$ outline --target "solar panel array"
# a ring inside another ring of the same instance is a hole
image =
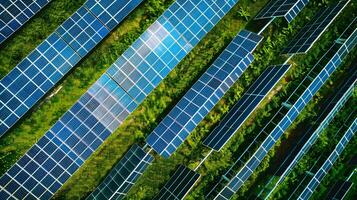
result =
[[[273,88],[289,69],[291,65],[281,65],[277,66],[270,67],[264,71],[248,90],[232,108],[225,117],[221,120],[219,124],[204,141],[203,144],[219,152],[221,149],[229,140],[239,128],[256,108],[265,97]]]
[[[262,11],[256,16],[256,19],[268,19],[278,17],[283,17],[289,22],[291,22],[298,14],[305,7],[309,1],[310,0],[271,0],[266,7],[264,7]]]
[[[154,85],[159,84],[160,80],[169,73],[168,69],[172,69],[204,36],[237,2],[233,0],[206,1],[183,1],[179,0],[172,4],[169,8],[112,66],[75,104],[70,110],[66,112],[44,136],[0,179],[0,186],[10,185],[0,195],[6,195],[3,199],[18,195],[16,190],[26,190],[29,196],[41,197],[45,199],[53,194],[83,163],[138,105],[139,100],[133,95],[132,90],[127,91],[126,84],[120,85],[119,72],[124,72],[127,77],[123,82],[129,81],[129,78],[141,77],[142,80],[154,78]],[[20,167],[24,160],[32,160],[31,169]],[[36,168],[45,169],[40,177],[33,179]],[[16,174],[24,174],[31,175],[31,179],[19,177]],[[177,55],[175,59],[164,56],[171,55],[171,51]],[[198,22],[189,23],[190,19],[198,19]],[[186,40],[185,35],[195,35]],[[162,70],[161,74],[156,73],[157,68]],[[144,90],[149,93],[154,87]],[[152,61],[153,56],[161,56],[155,58],[156,62]],[[32,188],[27,189],[29,180]],[[161,33],[169,33],[163,38]],[[141,86],[141,80],[135,85]],[[162,62],[166,63],[165,67],[161,66]],[[143,57],[142,53],[146,53],[147,57]],[[8,185],[9,178],[13,180]],[[147,73],[143,73],[146,66]],[[115,72],[115,76],[108,75]],[[126,63],[121,62],[128,58]],[[183,41],[186,46],[181,46]],[[133,70],[130,66],[136,66]],[[117,73],[114,69],[120,69]],[[136,76],[138,71],[140,75]]]
[[[87,197],[88,200],[93,199],[121,199],[125,197],[127,193],[130,189],[135,183],[146,169],[152,162],[154,158],[143,149],[135,144],[124,156],[119,162],[112,170],[102,183]]]
[[[283,51],[284,54],[289,54],[306,53],[326,30],[339,14],[347,5],[350,1],[345,0],[333,5],[328,7],[322,10],[317,14],[315,16],[312,21],[302,28],[298,34],[294,38]]]
[[[143,0],[136,0],[126,1],[125,7],[116,7],[118,3],[121,4],[125,1],[116,0],[114,1],[106,0],[98,1],[92,0],[88,0],[85,5],[81,7],[41,44],[24,59],[8,74],[0,81],[0,100],[1,104],[0,109],[0,137],[10,128],[44,96],[48,92],[57,84],[62,77],[66,74],[85,56],[106,36],[109,34],[110,29],[105,22],[114,25],[111,21],[115,17],[117,24],[139,4]],[[103,17],[93,14],[104,8],[108,9],[109,13],[115,15],[110,17],[108,22]],[[103,21],[98,21],[99,17]]]
[[[333,49],[337,45],[339,48],[334,52],[328,52],[328,55],[332,58],[326,59],[327,63],[323,66],[322,63],[326,58],[322,58],[320,62],[314,67],[318,67],[322,66],[322,68],[312,81],[307,87],[300,84],[296,90],[297,92],[300,88],[304,88],[302,95],[300,95],[293,105],[291,105],[288,111],[285,115],[281,113],[285,108],[284,106],[265,127],[261,132],[269,135],[267,137],[255,152],[239,171],[217,195],[214,199],[226,198],[228,199],[234,195],[244,183],[252,174],[268,153],[287,128],[290,126],[307,104],[322,86],[333,72],[339,67],[342,61],[351,50],[357,43],[357,29],[345,41],[342,45],[338,44],[333,45]],[[308,81],[312,78],[310,73],[303,81]],[[276,123],[273,121],[276,116],[280,120]],[[299,95],[294,92],[291,97]],[[264,130],[271,128],[272,126],[272,131]],[[284,117],[280,119],[280,114]],[[313,73],[314,68],[310,71]]]
[[[317,120],[313,124],[317,123],[318,125],[316,129],[313,129],[316,127],[312,127],[306,132],[312,131],[312,133],[308,139],[305,143],[297,153],[291,156],[295,155],[291,161],[290,156],[286,158],[279,169],[284,166],[286,161],[289,161],[290,163],[283,172],[280,176],[278,180],[273,187],[266,198],[268,198],[277,187],[280,184],[284,181],[285,177],[287,177],[293,169],[302,158],[310,149],[319,137],[323,131],[330,123],[352,95],[353,92],[356,85],[357,70],[339,89],[332,99],[327,99],[327,104],[328,105],[324,104],[324,108]],[[295,148],[300,148],[297,144]],[[290,152],[293,153],[295,149]]]
[[[200,176],[198,173],[182,165],[181,164],[170,179],[160,191],[160,193],[153,199],[161,200],[165,200],[172,199],[179,200],[184,199],[184,198],[195,184],[198,180]]]
[[[344,135],[328,158],[321,167],[315,174],[299,197],[298,200],[305,200],[310,198],[314,191],[318,186],[323,179],[327,174],[330,169],[331,169],[333,165],[342,153],[346,146],[352,138],[357,130],[357,118],[356,118]]]
[[[262,37],[254,33],[243,30],[238,34],[211,66],[190,89],[178,103],[147,138],[147,143],[159,154],[166,158],[170,156],[183,142],[199,123],[219,101],[228,90],[239,78],[254,59],[252,53],[253,51],[262,39]]]
[[[0,44],[8,38],[39,11],[48,4],[52,0],[12,0],[14,1],[7,0],[3,0],[0,5]]]

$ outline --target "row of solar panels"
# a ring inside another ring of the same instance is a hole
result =
[[[84,5],[77,10],[74,14],[55,30],[52,34],[24,59],[8,74],[4,78],[0,80],[0,137],[7,131],[22,117],[47,93],[83,58],[100,42],[106,37],[113,28],[117,25],[136,7],[143,1],[141,0],[132,0],[127,2],[118,0],[113,1],[107,0],[88,0]]]
[[[56,185],[53,190],[39,192],[34,190],[35,196],[56,191],[61,184],[83,163],[111,132],[115,130],[121,123],[143,100],[173,68],[198,42],[213,26],[212,21],[207,19],[216,18],[215,23],[236,3],[232,2],[201,2],[196,5],[192,2],[182,2],[176,1],[124,54],[117,61],[65,115],[55,125],[40,141],[38,146],[34,146],[25,157],[29,157],[38,166],[42,166],[43,161],[55,160],[54,164],[41,175],[47,174],[59,180],[51,181],[37,184],[39,189],[44,185],[52,186]],[[252,60],[251,52],[261,40],[260,36],[243,30],[231,44],[231,49],[227,48],[210,68],[187,94],[191,93],[182,104],[174,114],[191,126],[192,130],[213,107],[249,64]],[[171,120],[171,127],[164,126],[170,133],[154,138],[150,146],[161,139],[165,142],[160,143],[153,149],[165,156],[170,156],[189,134],[190,130],[179,122],[174,118],[169,116],[167,120]],[[269,87],[249,93],[247,98],[259,97],[273,86],[287,70],[289,66],[283,65],[280,70],[276,67],[267,72],[272,78]],[[120,186],[114,193],[120,196],[126,193],[130,187],[147,165],[143,164],[136,172],[122,180]],[[16,170],[14,175],[9,176],[17,183],[24,180],[16,180],[14,176],[23,172],[30,174],[34,173],[22,167]],[[338,14],[348,2],[344,2],[337,5],[341,8],[325,16],[327,18]],[[184,110],[186,105],[192,105],[194,111],[191,115],[192,121],[188,120],[191,109]],[[263,98],[255,98],[256,104],[252,106],[251,111]],[[201,15],[197,15],[197,10],[192,12],[196,7],[200,8]],[[178,21],[177,16],[186,17],[183,21]],[[121,161],[118,166],[125,166],[126,161]],[[194,14],[199,23],[192,22]],[[311,46],[319,37],[310,40]],[[50,171],[53,167],[58,168],[58,172]],[[144,163],[150,163],[153,159],[147,159]],[[210,101],[206,101],[202,98],[211,97]],[[137,145],[133,151],[140,149],[145,152]],[[137,163],[138,166],[145,157],[141,157],[141,161]],[[320,34],[326,29],[322,27]],[[193,32],[198,35],[192,37]],[[293,48],[297,45],[293,45],[289,48]],[[166,63],[166,69],[162,64]],[[107,191],[103,185],[103,191]],[[296,1],[298,5],[301,1]],[[101,191],[97,193],[103,195]],[[204,97],[211,94],[215,95]],[[327,26],[332,20],[325,25]],[[216,11],[215,15],[212,11]]]

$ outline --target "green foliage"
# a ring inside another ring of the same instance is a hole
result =
[[[250,19],[251,15],[247,9],[243,7],[241,7],[237,13],[237,15],[239,18],[243,18],[246,22],[247,21]]]

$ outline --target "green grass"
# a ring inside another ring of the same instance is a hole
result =
[[[268,0],[242,0],[234,8],[164,80],[136,111],[130,116],[118,130],[114,132],[57,193],[55,199],[76,199],[83,198],[91,192],[105,177],[110,170],[120,159],[134,142],[143,144],[145,138],[190,87],[209,66],[230,41],[248,23],[236,14],[242,7],[253,16],[263,7]],[[145,29],[172,0],[165,1],[164,5],[157,6],[154,0],[150,0],[137,9],[116,29],[59,84],[62,88],[54,97],[44,100],[6,135],[0,139],[0,172],[3,173],[23,155],[88,88],[123,52]],[[202,140],[217,123],[240,96],[265,68],[273,64],[280,64],[285,58],[280,57],[279,53],[296,32],[318,9],[317,3],[311,3],[288,28],[284,20],[279,20],[264,32],[266,41],[255,53],[256,59],[254,63],[215,108],[195,130],[188,139],[170,159],[165,160],[156,155],[154,163],[149,168],[128,195],[128,199],[149,199],[155,196],[179,164],[185,164],[192,168],[196,166],[207,150],[200,144]],[[283,88],[274,92],[278,95],[268,97],[260,107],[220,153],[214,153],[199,171],[202,175],[199,185],[191,192],[187,199],[203,199],[203,194],[222,173],[222,171],[230,166],[241,150],[246,139],[255,135],[282,100],[303,77],[305,72],[310,68],[323,53],[344,26],[357,6],[353,4],[338,19],[307,56],[298,56],[293,61],[294,66],[285,79],[280,84]],[[83,3],[62,0],[56,7],[52,3],[15,35],[0,48],[0,73],[4,75],[35,47],[65,19]],[[62,21],[58,19],[57,24],[45,21],[55,12],[61,13]],[[306,111],[311,110],[320,98],[316,98]],[[331,81],[324,89],[332,88],[336,85]],[[249,22],[248,27],[254,30],[254,23]],[[39,35],[35,33],[29,34],[32,30],[42,30],[36,31]],[[269,164],[269,159],[264,162],[264,166]],[[351,57],[357,56],[355,50]],[[344,72],[338,71],[336,77]],[[157,9],[149,10],[149,6]],[[304,116],[310,114],[305,112]]]

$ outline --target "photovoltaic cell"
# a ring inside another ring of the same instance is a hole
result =
[[[283,65],[279,66],[270,67],[263,72],[262,74],[253,84],[248,90],[221,121],[219,124],[212,132],[204,141],[203,144],[217,151],[220,151],[222,147],[226,144],[233,135],[245,121],[249,116],[265,97],[273,88],[289,69],[290,65]]]
[[[219,199],[223,198],[230,199],[234,194],[244,183],[251,175],[253,172],[259,165],[274,145],[284,132],[286,130],[287,130],[292,123],[298,116],[307,104],[327,80],[332,73],[339,67],[343,60],[351,50],[357,43],[357,30],[355,30],[345,41],[343,44],[339,44],[335,43],[333,47],[339,47],[336,52],[329,52],[325,55],[331,56],[326,64],[322,68],[319,74],[315,77],[302,94],[295,102],[284,116],[278,121],[276,125],[273,122],[273,130],[269,132],[267,137],[255,152],[239,171],[220,192],[216,195],[215,199]],[[265,127],[262,132],[266,133]],[[321,65],[320,61],[317,65]],[[267,124],[269,125],[273,120]],[[279,115],[280,111],[276,114]],[[276,117],[274,115],[273,119]],[[308,77],[305,79],[308,80]]]
[[[127,193],[130,189],[140,177],[146,169],[152,162],[154,158],[146,152],[142,148],[135,144],[124,156],[116,166],[112,170],[102,183],[87,197],[87,200],[96,199],[120,199],[124,198]]]
[[[0,44],[13,34],[16,31],[31,18],[52,0],[2,0],[0,6]]]
[[[158,153],[164,157],[167,158],[178,148],[199,123],[219,101],[228,90],[238,79],[253,60],[253,55],[251,54],[262,39],[262,37],[254,33],[244,30],[237,35],[213,64],[200,78],[170,112],[147,138],[147,143]]]
[[[304,27],[299,32],[283,51],[284,54],[289,54],[306,53],[326,30],[344,8],[346,7],[350,0],[346,1],[342,1],[332,6],[330,6],[322,10],[315,16],[311,22],[310,22]]]
[[[332,167],[342,153],[345,148],[352,138],[357,130],[357,120],[356,118],[344,135],[328,158],[321,167],[315,174],[299,197],[298,200],[304,200],[309,199],[315,190],[319,185],[320,183],[327,174],[328,172]]]
[[[0,193],[0,199],[8,199],[12,197],[49,199],[63,184],[103,142],[122,122],[138,105],[138,101],[119,84],[117,79],[112,78],[109,73],[105,73],[75,104],[70,110],[66,112],[42,138],[5,174],[0,179],[0,186],[5,188]],[[205,25],[199,29],[195,29],[193,25],[186,30],[194,35],[196,39],[201,40],[204,36],[237,2],[233,0],[229,1],[225,0],[213,1],[209,0],[201,1],[183,1],[179,0],[174,3],[158,20],[153,26],[162,23],[161,28],[168,24],[172,24],[173,29],[167,30],[170,34],[170,38],[174,39],[170,47],[166,52],[174,51],[173,46],[180,45],[179,41],[183,36],[175,34],[175,31],[185,18],[193,14],[199,18],[201,23]],[[130,47],[118,61],[120,61],[127,55],[132,53],[133,48],[140,44],[145,45],[140,41],[146,41],[148,37],[154,29],[151,27]],[[160,36],[158,34],[151,37],[150,42],[157,45],[155,49],[150,49],[149,54],[155,52],[164,47],[164,43],[157,40]],[[131,54],[140,59],[134,61],[139,61],[143,63],[151,63],[149,57],[140,57],[139,52]],[[172,12],[178,14],[171,17],[181,21],[176,24],[169,22],[166,16]],[[165,64],[169,69],[175,68],[176,62],[166,62],[168,58],[164,58]],[[149,71],[153,71],[158,65],[155,63],[151,65],[146,65]],[[123,63],[117,62],[110,68],[128,66]],[[186,48],[182,53],[178,62],[190,51]],[[214,23],[209,16],[212,15],[219,17]],[[27,174],[26,178],[16,176],[19,174]],[[186,12],[178,12],[178,7],[183,9]],[[40,175],[37,175],[36,169],[41,169]],[[132,76],[129,71],[125,71],[127,76]],[[192,49],[195,43],[190,43],[189,47]],[[11,185],[7,184],[10,178],[12,180]],[[197,13],[193,13],[189,9],[194,9]],[[4,88],[0,83],[0,92]],[[179,13],[190,13],[183,16]],[[141,69],[142,65],[134,65]],[[149,73],[145,77],[151,78]],[[164,54],[158,54],[163,58]],[[31,165],[27,164],[30,160]]]
[[[170,179],[161,190],[159,194],[153,199],[162,200],[173,199],[177,200],[184,199],[184,198],[195,184],[198,180],[200,176],[198,173],[182,165],[179,166],[179,167]]]
[[[29,55],[23,60],[6,76],[0,82],[0,102],[2,103],[0,107],[0,137],[10,128],[49,91],[53,88],[58,81],[66,74],[85,56],[105,37],[109,34],[109,29],[99,20],[86,5],[81,7],[52,34]],[[117,17],[116,20],[123,20],[127,14],[143,0],[134,0],[130,1],[126,1],[126,7],[116,8],[118,7],[108,7],[112,13],[119,12],[122,17]],[[112,6],[118,2],[125,2],[117,0],[111,2]],[[100,4],[101,1],[94,4]]]
[[[305,7],[309,1],[310,0],[271,0],[268,4],[268,5],[264,7],[260,13],[256,16],[256,19],[266,19],[278,17],[283,17],[289,22],[291,22],[298,14]]]

